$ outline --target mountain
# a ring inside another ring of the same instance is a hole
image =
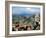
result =
[[[27,13],[23,13],[19,14],[11,14],[14,16],[32,16],[34,14],[30,13],[31,14]]]

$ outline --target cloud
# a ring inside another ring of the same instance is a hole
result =
[[[23,13],[27,14],[25,13],[30,14],[39,13],[40,12],[40,8],[30,7],[32,8],[22,7],[13,7],[12,9],[12,13],[15,14],[25,14]]]
[[[40,9],[38,8],[26,8],[28,12],[29,10],[29,14],[30,12],[33,13],[39,13],[40,11]]]

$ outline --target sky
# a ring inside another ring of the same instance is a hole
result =
[[[24,15],[22,16],[32,14],[36,14],[40,13],[40,8],[34,7],[12,7],[12,14],[19,15]]]

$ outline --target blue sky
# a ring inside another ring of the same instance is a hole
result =
[[[31,14],[36,14],[40,13],[40,8],[33,7],[27,8],[29,7],[12,7],[12,14],[19,15]]]

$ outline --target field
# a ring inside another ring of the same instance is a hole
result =
[[[26,27],[23,25],[30,26],[31,26],[31,30],[38,30],[41,28],[38,26],[40,24],[36,25],[36,22],[38,21],[34,21],[37,20],[36,17],[35,19],[36,15],[34,14],[35,15],[31,15],[29,14],[28,16],[18,15],[13,15],[12,18],[12,23],[15,24],[14,27],[16,26],[16,22],[18,22],[20,27],[22,26],[23,28],[23,26]],[[39,18],[41,17],[39,16],[37,17],[38,19],[39,22],[40,19]],[[38,29],[36,29],[36,28],[37,28]]]

